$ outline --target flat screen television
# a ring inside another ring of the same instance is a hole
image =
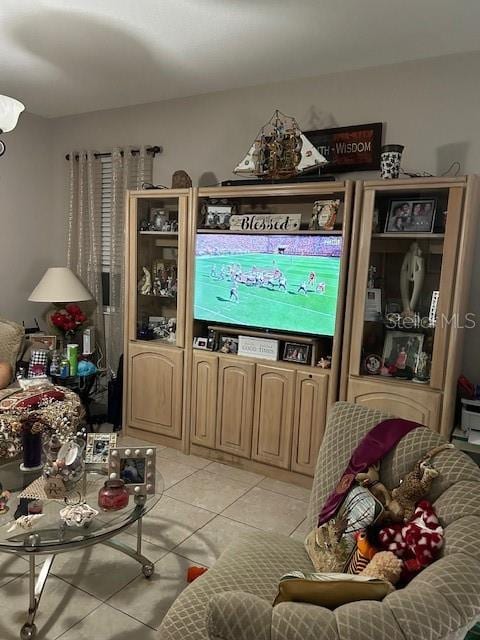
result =
[[[342,237],[335,235],[260,235],[220,233],[216,234],[196,234],[194,315],[196,319],[220,323],[300,333],[330,336],[334,334],[338,293]]]

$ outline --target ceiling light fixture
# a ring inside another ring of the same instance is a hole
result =
[[[21,102],[8,96],[0,95],[0,134],[9,132],[14,129],[18,121],[20,114],[24,111],[25,107]],[[6,146],[0,139],[0,157],[4,154]]]

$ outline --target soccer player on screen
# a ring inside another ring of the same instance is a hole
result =
[[[211,270],[210,273],[210,277],[213,278],[217,278],[216,264],[212,264]]]
[[[308,284],[313,287],[315,285],[316,275],[313,271],[309,273],[308,280]]]
[[[324,295],[326,291],[326,286],[325,282],[320,282],[317,286],[316,290],[320,295]]]
[[[308,286],[308,282],[307,281],[303,281],[299,286],[297,290],[297,294],[302,293],[305,295],[307,295]]]
[[[280,278],[278,283],[279,291],[281,290],[286,293],[287,291],[287,281],[285,277],[285,276],[282,275]]]
[[[235,303],[239,303],[238,290],[238,286],[236,282],[234,282],[230,290],[230,301],[234,301]]]

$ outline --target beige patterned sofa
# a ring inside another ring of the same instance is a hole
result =
[[[246,536],[229,547],[210,570],[185,589],[168,612],[159,631],[160,640],[383,640],[461,639],[480,618],[480,470],[466,455],[456,450],[447,450],[438,455],[433,462],[441,474],[435,481],[430,496],[445,528],[445,543],[441,558],[424,570],[405,588],[392,593],[381,602],[360,602],[344,605],[333,611],[307,604],[284,603],[272,608],[280,576],[290,570],[312,571],[312,566],[301,542],[281,535],[261,533]],[[336,404],[330,413],[326,432],[319,455],[308,512],[309,525],[313,528],[317,514],[345,468],[353,449],[366,432],[387,416],[377,411],[342,402]],[[384,460],[381,467],[381,478],[388,487],[396,485],[422,454],[443,440],[425,427],[409,433]]]

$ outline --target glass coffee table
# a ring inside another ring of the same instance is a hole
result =
[[[18,527],[13,531],[8,531],[15,521],[14,516],[20,504],[19,494],[41,475],[41,471],[21,472],[18,460],[0,466],[0,480],[3,490],[8,490],[12,494],[8,503],[9,511],[0,516],[0,552],[15,553],[29,558],[29,603],[26,621],[20,632],[20,640],[30,640],[36,636],[35,616],[38,610],[44,587],[56,555],[85,548],[95,544],[104,544],[129,556],[141,564],[143,575],[149,579],[153,574],[155,565],[142,554],[142,520],[145,515],[159,500],[163,492],[163,480],[157,472],[155,494],[144,496],[130,496],[129,504],[122,510],[110,512],[101,511],[98,505],[98,493],[108,476],[100,469],[87,469],[83,481],[78,482],[78,499],[100,512],[88,525],[80,527],[68,526],[62,522],[59,513],[66,505],[65,499],[55,499],[43,500],[43,516],[35,521],[32,528],[27,530]],[[131,547],[113,540],[114,536],[136,523],[136,545]],[[46,557],[37,575],[36,569],[37,556]]]

